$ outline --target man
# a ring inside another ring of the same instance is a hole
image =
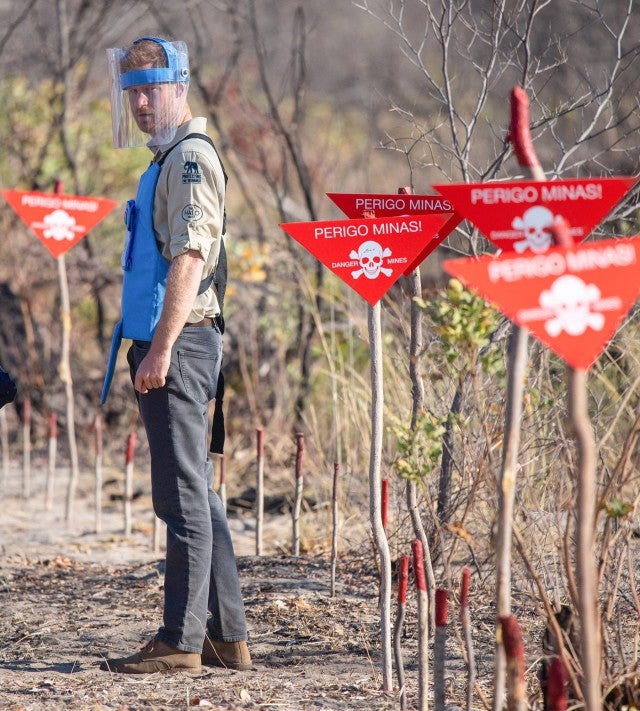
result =
[[[140,413],[150,446],[153,510],[167,524],[167,538],[163,624],[156,635],[142,650],[126,658],[103,660],[101,668],[112,672],[141,673],[181,670],[198,673],[201,663],[241,670],[251,669],[243,602],[228,524],[222,504],[212,489],[213,469],[207,456],[208,402],[215,397],[222,352],[221,307],[213,277],[220,255],[224,225],[225,172],[206,132],[206,118],[193,118],[187,102],[189,71],[186,45],[153,37],[136,40],[129,48],[108,50],[111,79],[114,138],[115,147],[139,146],[145,139],[155,158],[140,180],[136,200],[128,203],[126,216],[127,236],[123,258],[122,321],[117,325],[102,400],[106,399],[120,338],[132,338],[128,360]]]

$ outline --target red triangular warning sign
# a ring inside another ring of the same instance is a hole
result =
[[[403,269],[403,274],[407,276],[423,262],[444,240],[462,220],[462,216],[455,214],[451,203],[440,195],[415,194],[341,193],[327,193],[328,197],[349,217],[353,219],[362,218],[364,212],[373,212],[377,218],[405,215],[442,214],[447,213],[448,219],[437,233],[425,245],[418,255]]]
[[[575,243],[583,241],[589,234],[611,211],[636,182],[636,178],[623,177],[619,178],[584,179],[547,181],[515,181],[459,184],[442,184],[431,186],[452,202],[456,211],[475,225],[491,242],[504,251],[543,253],[552,245],[552,238],[550,228],[555,218],[563,217],[570,227],[570,233]]]
[[[444,269],[494,305],[513,321],[530,332],[573,367],[587,370],[604,349],[640,293],[640,238],[621,238],[578,245],[571,248],[555,247],[540,255],[530,253],[520,256],[513,253],[503,253],[497,256],[449,260],[444,263]]]
[[[389,217],[403,215],[453,213],[453,207],[451,203],[440,195],[415,194],[343,193],[325,193],[335,203],[346,216],[352,219],[362,218],[364,212],[374,212],[376,217]]]
[[[51,193],[5,190],[1,192],[13,209],[56,259],[71,248],[113,210],[118,203],[109,199]]]
[[[328,268],[372,305],[378,302],[422,251],[447,220],[448,214],[433,214],[361,219],[292,223],[281,224],[282,229],[304,247]]]

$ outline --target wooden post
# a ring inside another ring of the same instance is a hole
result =
[[[100,533],[102,529],[102,469],[103,447],[103,441],[102,420],[101,416],[98,412],[95,416],[93,424],[94,436],[95,462],[95,485],[94,492],[95,506],[94,525],[96,533]]]
[[[475,682],[475,661],[472,632],[469,611],[470,570],[466,565],[462,570],[460,596],[460,620],[464,638],[467,657],[467,683],[466,706],[467,711],[472,711],[473,703],[473,693]]]
[[[413,565],[418,604],[418,657],[419,711],[426,711],[429,707],[428,701],[429,679],[429,658],[428,653],[429,631],[429,601],[424,570],[422,545],[420,539],[415,539],[412,543]]]
[[[392,576],[390,551],[382,520],[381,499],[381,473],[384,403],[382,347],[381,308],[379,300],[374,305],[368,304],[367,314],[370,357],[371,408],[371,437],[369,471],[369,512],[373,539],[378,553],[380,566],[380,613],[381,649],[383,680],[383,692],[390,692],[393,686],[392,672],[391,597]],[[364,211],[363,219],[375,218],[375,211]]]
[[[45,503],[44,507],[45,511],[51,511],[53,506],[54,485],[56,465],[57,441],[57,413],[51,412],[49,419],[48,448],[48,463],[45,493]]]
[[[66,273],[66,266],[65,255],[61,254],[57,259],[61,306],[62,341],[60,361],[58,370],[60,378],[65,387],[66,411],[66,421],[70,458],[70,474],[67,489],[65,519],[69,525],[73,518],[73,508],[79,475],[79,462],[75,430],[75,415],[73,385],[71,372],[70,359],[71,324],[71,314],[68,281]],[[62,181],[57,180],[55,184],[55,193],[59,194],[63,192]]]
[[[262,427],[256,428],[257,452],[256,491],[255,505],[256,527],[255,551],[257,556],[262,555],[263,545],[262,541],[263,533],[264,499],[264,432]]]
[[[578,586],[578,607],[580,618],[580,654],[582,665],[582,687],[586,711],[598,711],[602,708],[601,695],[601,642],[599,630],[600,615],[598,601],[598,570],[595,559],[596,485],[596,446],[588,411],[586,382],[587,370],[568,368],[568,408],[578,452],[577,503],[576,559],[575,563]]]
[[[8,482],[10,461],[9,444],[8,428],[6,412],[6,408],[0,408],[0,445],[2,449],[2,474],[0,477],[0,485],[6,485]]]
[[[304,435],[301,433],[296,433],[295,484],[294,501],[292,513],[292,554],[299,557],[300,549],[300,532],[299,528],[301,507],[303,488],[303,479],[302,460],[304,449]]]
[[[133,469],[135,449],[137,441],[137,436],[135,432],[131,432],[128,437],[127,442],[125,468],[124,497],[124,535],[127,536],[131,535],[132,529],[132,506],[133,484]]]
[[[575,548],[576,552],[575,566],[578,585],[578,607],[580,619],[580,657],[582,665],[582,678],[581,685],[586,711],[599,711],[602,706],[600,615],[598,599],[598,567],[595,560],[596,494],[596,445],[587,402],[587,370],[567,367],[568,395],[568,409],[570,422],[577,447],[578,459],[577,494],[577,524]],[[555,244],[570,248],[573,243],[568,223],[561,217],[555,219],[551,229]]]
[[[422,324],[423,313],[418,304],[422,296],[422,283],[419,265],[407,278],[410,301],[410,332],[409,355],[409,371],[411,383],[412,404],[410,429],[415,432],[418,419],[424,409],[424,387],[420,365],[424,344]],[[422,514],[418,504],[417,483],[408,479],[405,486],[405,496],[414,534],[421,541],[423,556],[423,562],[427,583],[429,626],[430,635],[435,633],[435,594],[436,584],[431,557],[430,544],[422,520]],[[398,194],[409,195],[413,192],[411,187],[403,186],[398,189]]]
[[[29,398],[25,398],[23,405],[23,499],[29,499],[31,494],[31,411],[31,402]]]
[[[335,461],[334,465],[332,489],[332,529],[331,564],[330,589],[330,596],[335,598],[335,585],[338,547],[337,542],[338,516],[338,488],[340,469],[339,463]]]
[[[382,523],[381,508],[381,470],[383,427],[383,384],[382,361],[381,311],[380,302],[368,306],[368,326],[371,361],[371,442],[369,472],[370,518],[374,541],[379,555],[381,575],[380,588],[380,608],[381,644],[383,675],[383,690],[389,693],[392,689],[392,664],[390,614],[391,596],[391,561],[388,543]]]
[[[406,698],[405,677],[401,642],[403,633],[406,605],[406,600],[408,584],[409,555],[402,555],[398,562],[398,577],[397,610],[396,619],[394,629],[394,652],[396,667],[396,671],[400,693],[400,706],[402,711],[407,708]]]
[[[520,441],[524,380],[527,362],[528,332],[514,324],[510,335],[508,351],[507,390],[502,458],[498,494],[498,524],[496,548],[497,565],[496,582],[496,605],[498,617],[508,617],[511,613],[511,543],[513,527],[513,516]],[[529,102],[524,91],[517,86],[511,93],[511,116],[509,137],[520,166],[524,167],[532,179],[544,181],[545,177],[533,147],[529,126]],[[506,678],[506,661],[502,638],[497,623],[496,628],[496,652],[495,657],[493,711],[502,709]]]

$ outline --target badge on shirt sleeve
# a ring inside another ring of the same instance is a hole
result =
[[[182,183],[185,184],[202,183],[202,177],[199,168],[198,163],[194,161],[186,161],[183,166]]]
[[[203,215],[203,210],[199,205],[195,204],[188,204],[183,208],[182,213],[182,219],[188,222],[192,222],[197,221],[201,219]]]

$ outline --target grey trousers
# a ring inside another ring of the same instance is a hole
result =
[[[215,395],[222,354],[222,337],[216,327],[185,327],[174,345],[166,385],[143,394],[136,392],[140,414],[146,431],[150,450],[152,498],[155,513],[167,526],[163,624],[157,636],[172,647],[200,654],[206,633],[211,639],[230,642],[247,639],[246,620],[233,547],[226,515],[220,499],[212,489],[213,467],[207,455],[208,403]],[[127,354],[132,380],[139,365],[149,349],[150,342],[134,341]]]

